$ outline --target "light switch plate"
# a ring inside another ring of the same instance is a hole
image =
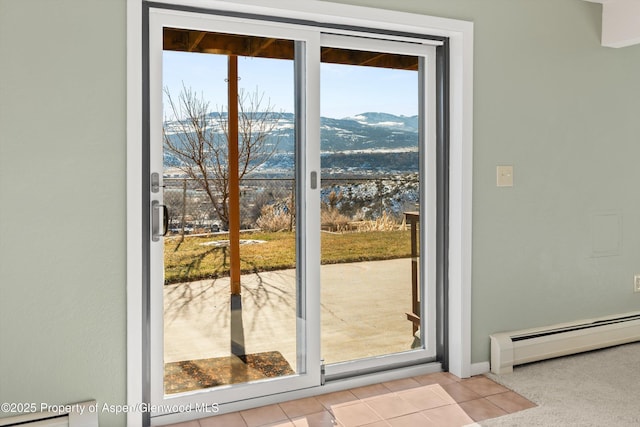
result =
[[[497,169],[497,187],[513,187],[513,165],[498,165],[496,171]]]
[[[640,293],[640,274],[635,274],[634,277],[634,292],[638,293],[639,291]]]

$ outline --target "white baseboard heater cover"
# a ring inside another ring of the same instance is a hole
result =
[[[96,400],[69,405],[68,406],[82,409],[75,412],[64,413],[54,412],[38,412],[14,416],[6,418],[0,418],[0,426],[3,427],[17,426],[22,427],[98,427],[98,419],[97,410],[88,410],[91,408],[96,408]]]
[[[540,328],[498,333],[490,335],[491,343],[491,372],[495,374],[509,373],[513,371],[513,366],[612,346],[624,344],[640,340],[640,312],[625,314],[556,325]]]

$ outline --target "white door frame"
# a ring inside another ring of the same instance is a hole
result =
[[[449,371],[462,378],[472,375],[471,354],[472,180],[473,150],[473,23],[468,22],[386,10],[359,7],[312,0],[271,0],[267,6],[261,0],[182,0],[179,5],[227,11],[279,16],[286,18],[448,37],[450,60],[450,106],[449,247],[449,265],[448,278],[449,286],[448,329]],[[142,426],[146,408],[140,404],[148,400],[143,389],[144,326],[142,281],[143,271],[142,217],[147,208],[143,205],[146,195],[142,194],[142,138],[143,132],[142,111],[143,93],[142,0],[127,0],[127,318],[127,404],[131,411],[127,416],[129,426]],[[175,0],[157,0],[157,3],[176,4]]]

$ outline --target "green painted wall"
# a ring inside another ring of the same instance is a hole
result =
[[[124,0],[0,0],[0,402],[25,402],[63,404],[95,398],[99,403],[122,404],[126,402],[126,314],[125,283],[126,251],[125,185],[126,17]],[[100,418],[101,426],[125,425],[124,417],[106,414]]]
[[[342,1],[359,6],[379,7],[473,21],[475,26],[473,245],[472,304],[472,362],[488,361],[490,333],[640,310],[640,294],[633,294],[633,274],[640,272],[640,90],[640,46],[616,49],[600,47],[601,5],[578,0],[430,0],[395,2],[380,0]],[[496,169],[497,164],[514,164],[514,188],[496,188]],[[615,217],[621,220],[621,228],[610,225]],[[617,245],[617,251],[606,251]]]
[[[475,22],[474,215],[473,253],[473,362],[489,360],[489,333],[640,309],[640,294],[632,294],[632,274],[640,271],[640,169],[636,167],[640,151],[640,46],[615,50],[599,47],[600,6],[579,0],[429,0],[415,1],[353,0],[348,3],[471,20]],[[104,404],[126,402],[125,200],[125,0],[0,0],[0,401],[66,403],[93,398]],[[618,239],[614,229],[592,227],[594,213],[619,213],[622,223],[617,255],[593,257],[594,246],[609,246]],[[495,188],[495,165],[506,163],[515,165],[515,188]],[[100,418],[103,425],[124,425],[124,418],[106,414]]]

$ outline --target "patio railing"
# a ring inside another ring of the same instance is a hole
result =
[[[403,222],[403,212],[416,210],[418,203],[419,185],[417,173],[388,177],[354,177],[327,178],[321,180],[321,221],[324,229],[332,231],[343,231],[359,227],[364,222],[369,221]],[[226,231],[226,226],[217,213],[208,195],[204,190],[200,180],[188,178],[164,178],[164,201],[169,213],[169,235],[206,234]],[[286,178],[245,178],[240,182],[241,225],[243,229],[263,228],[265,221],[260,221],[261,216],[270,215],[289,215],[279,221],[281,226],[294,228],[295,222],[295,180]],[[217,193],[216,203],[220,203],[222,197]]]

